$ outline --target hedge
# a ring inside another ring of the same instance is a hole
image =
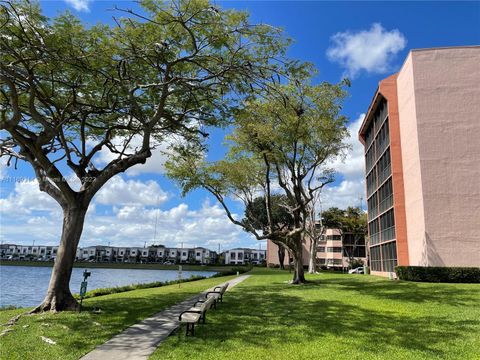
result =
[[[456,283],[480,283],[480,268],[468,267],[433,267],[411,266],[397,266],[395,269],[397,275],[400,280],[423,282],[433,282]]]

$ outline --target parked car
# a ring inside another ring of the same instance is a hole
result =
[[[364,268],[362,267],[357,267],[357,268],[349,270],[348,273],[351,274],[364,274]]]
[[[166,261],[162,264],[167,265],[173,265],[173,263],[169,261]]]

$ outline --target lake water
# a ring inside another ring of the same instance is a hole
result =
[[[48,267],[14,266],[0,265],[0,306],[13,305],[17,307],[29,307],[37,305],[42,301],[46,294],[51,274],[52,268]],[[178,280],[178,271],[172,270],[118,269],[92,268],[87,270],[91,272],[91,276],[88,279],[88,290],[94,289],[160,281]],[[79,293],[80,284],[83,279],[84,268],[74,268],[72,274],[70,285],[71,293]],[[185,279],[193,275],[198,275],[208,277],[214,275],[214,272],[206,271],[182,271],[182,278]]]

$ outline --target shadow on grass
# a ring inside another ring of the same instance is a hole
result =
[[[166,293],[149,293],[152,289],[148,289],[142,294],[138,294],[139,290],[130,294],[137,294],[130,297],[126,292],[123,296],[109,295],[89,299],[85,302],[82,313],[37,314],[30,317],[32,325],[50,332],[52,338],[56,339],[55,331],[63,333],[68,329],[73,332],[71,337],[58,334],[61,340],[57,345],[57,349],[62,348],[66,351],[72,349],[66,358],[78,359],[82,355],[92,350],[94,346],[103,343],[126,328],[150,316],[186,299],[197,296],[202,289],[196,288],[191,289],[183,288],[178,291],[173,291]],[[93,309],[101,309],[100,313],[95,313]]]
[[[442,345],[454,339],[464,338],[467,334],[478,331],[478,318],[456,320],[447,314],[423,313],[406,314],[393,308],[389,311],[377,311],[350,303],[340,300],[315,299],[314,293],[309,297],[309,290],[329,290],[326,284],[335,284],[341,297],[342,286],[355,293],[373,295],[379,299],[369,300],[374,302],[383,299],[394,299],[400,301],[436,301],[455,305],[459,303],[459,298],[469,298],[468,290],[462,290],[446,287],[439,291],[409,283],[392,283],[384,281],[375,281],[368,283],[361,281],[335,278],[312,281],[307,284],[293,288],[289,288],[279,282],[265,286],[251,284],[228,293],[223,304],[210,317],[208,325],[200,327],[195,338],[186,338],[180,333],[158,349],[160,354],[164,345],[167,351],[188,344],[188,351],[192,353],[204,351],[206,346],[210,348],[221,348],[223,343],[230,340],[238,341],[246,346],[266,349],[271,348],[272,344],[301,343],[311,340],[320,341],[324,335],[338,336],[340,342],[352,338],[366,353],[379,354],[392,347],[399,347],[409,351],[421,351],[433,358],[447,358],[449,349]],[[470,303],[473,309],[475,303]]]
[[[345,288],[350,291],[354,291],[360,295],[370,296],[385,300],[392,300],[404,302],[422,303],[427,302],[434,302],[456,306],[463,306],[471,304],[478,301],[480,294],[480,285],[474,284],[449,284],[427,283],[421,283],[398,281],[388,281],[381,279],[371,279],[368,282],[363,279],[356,279],[349,276],[343,278],[341,277],[317,280],[313,284],[326,285],[331,285]]]

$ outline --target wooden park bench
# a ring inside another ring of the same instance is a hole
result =
[[[205,324],[206,316],[206,311],[212,308],[216,303],[216,299],[213,297],[209,297],[204,300],[199,300],[195,302],[193,307],[183,312],[179,316],[179,321],[182,323],[186,323],[186,337],[190,333],[193,337],[194,333],[194,326],[201,321]]]

